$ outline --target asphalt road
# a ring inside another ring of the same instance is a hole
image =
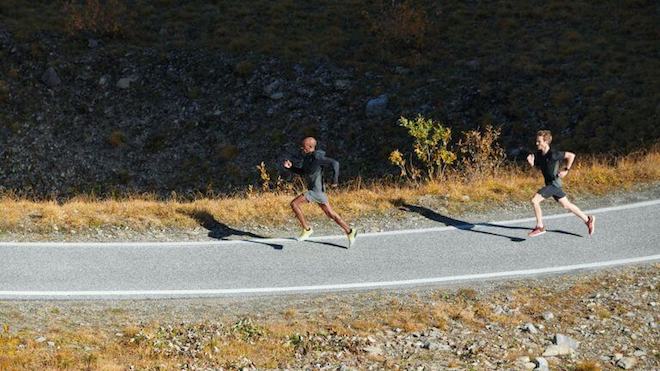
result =
[[[347,250],[345,236],[317,237],[303,243],[289,239],[267,239],[243,241],[228,240],[191,243],[0,243],[0,299],[119,299],[258,295],[431,285],[547,274],[644,262],[660,261],[660,200],[591,210],[596,216],[596,234],[589,238],[585,224],[570,214],[546,216],[547,234],[529,239],[526,234],[534,223],[532,218],[510,221],[486,222],[457,220],[423,208],[413,210],[439,223],[437,228],[365,234],[359,235],[355,246]]]

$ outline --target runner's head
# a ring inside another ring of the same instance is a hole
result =
[[[317,142],[315,138],[311,137],[307,137],[305,138],[304,138],[301,144],[301,148],[304,154],[305,153],[306,154],[314,152]]]
[[[550,131],[548,130],[540,130],[537,132],[536,139],[536,143],[537,149],[542,150],[543,150],[547,149],[552,141],[552,135]]]

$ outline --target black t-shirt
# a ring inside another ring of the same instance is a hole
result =
[[[546,185],[553,185],[557,187],[562,187],[562,183],[561,179],[558,175],[560,170],[559,168],[565,156],[565,152],[551,149],[544,155],[540,150],[535,154],[534,165],[542,171]]]

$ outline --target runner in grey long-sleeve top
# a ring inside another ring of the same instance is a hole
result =
[[[307,137],[302,142],[301,148],[304,154],[303,163],[301,167],[293,167],[290,160],[284,160],[284,167],[299,175],[303,176],[306,182],[308,190],[303,194],[298,196],[291,202],[291,206],[296,216],[303,228],[298,240],[302,241],[306,239],[313,233],[313,229],[308,224],[302,212],[301,206],[303,203],[312,202],[317,203],[327,216],[335,221],[343,230],[346,234],[348,239],[349,247],[354,243],[357,232],[354,228],[350,228],[332,208],[329,203],[325,190],[323,182],[323,172],[324,166],[331,166],[333,170],[333,176],[332,187],[338,186],[339,163],[335,160],[325,156],[325,152],[320,150],[316,150],[316,140],[311,137]]]

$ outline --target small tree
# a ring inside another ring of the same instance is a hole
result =
[[[399,125],[408,129],[408,133],[415,139],[413,147],[416,156],[426,170],[426,175],[429,180],[432,180],[443,177],[447,166],[451,165],[456,159],[456,155],[447,149],[451,138],[451,129],[431,119],[427,119],[419,115],[414,119],[410,120],[404,117],[399,118]],[[415,167],[406,163],[401,154],[396,150],[390,156],[390,161],[402,169],[402,176],[405,175],[411,176],[411,170]]]

